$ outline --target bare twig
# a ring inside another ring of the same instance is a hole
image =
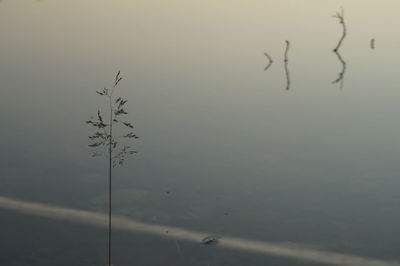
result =
[[[290,45],[290,43],[287,39],[286,41],[286,46],[284,54],[284,66],[286,77],[286,90],[289,90],[290,88],[290,75],[288,67],[288,53]]]
[[[338,11],[333,17],[339,19],[339,23],[342,24],[342,35],[333,51],[337,57],[342,66],[342,69],[337,79],[332,82],[332,84],[340,83],[340,88],[343,88],[344,82],[344,77],[346,70],[346,63],[342,57],[339,51],[339,50],[342,45],[345,38],[347,34],[347,30],[344,18],[344,11],[342,7],[339,13]]]
[[[271,65],[272,65],[273,61],[272,57],[266,52],[263,54],[268,58],[269,62],[268,64],[264,69],[264,71],[268,70]]]
[[[342,35],[338,43],[334,49],[333,50],[334,52],[338,51],[342,44],[347,34],[346,23],[345,25],[344,15],[344,11],[342,7],[341,10],[342,11],[335,13],[337,14],[332,17],[337,18],[339,19],[339,23],[342,24]]]

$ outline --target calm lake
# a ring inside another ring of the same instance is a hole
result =
[[[266,254],[245,248],[227,247],[231,238],[263,242],[296,250],[323,251],[400,264],[400,98],[399,1],[269,0],[222,0],[218,1],[150,0],[1,0],[0,5],[0,128],[0,197],[79,210],[107,213],[108,162],[106,157],[93,157],[88,138],[93,132],[85,122],[100,109],[107,110],[107,102],[95,92],[111,86],[119,69],[123,78],[115,92],[127,99],[128,120],[132,121],[139,139],[132,142],[137,154],[126,159],[125,166],[113,169],[113,213],[150,225],[161,225],[222,236],[219,244],[206,245],[168,235],[115,229],[113,233],[113,265],[221,266],[266,265],[280,266],[329,265],[314,258],[303,258],[271,251]],[[16,211],[0,205],[0,265],[11,266],[104,266],[107,262],[107,232],[105,228],[69,219],[54,219],[41,214]],[[346,31],[337,55],[333,51],[343,34],[343,25]],[[333,265],[364,265],[345,260]]]

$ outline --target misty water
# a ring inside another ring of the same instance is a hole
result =
[[[113,213],[146,223],[173,226],[189,230],[208,232],[222,236],[241,238],[385,260],[399,261],[400,187],[400,99],[398,70],[400,66],[399,1],[321,1],[317,0],[247,1],[188,1],[102,0],[70,1],[1,0],[0,5],[0,83],[1,87],[0,110],[1,135],[0,174],[0,196],[82,210],[107,213],[107,162],[105,157],[92,158],[88,136],[93,132],[84,122],[107,104],[95,91],[112,85],[116,72],[120,69],[123,77],[117,92],[128,99],[127,108],[139,139],[133,142],[138,153],[128,159],[124,167],[116,168],[113,179]],[[17,266],[34,265],[105,265],[107,256],[107,233],[103,228],[7,210],[0,207],[0,265]],[[169,237],[115,230],[113,242],[113,265],[326,265],[315,262],[229,249],[220,246],[182,241]],[[342,34],[342,26],[334,16],[342,6],[348,32],[339,52],[346,65],[343,81],[334,84],[342,70],[342,63],[333,51]],[[290,89],[286,90],[287,83],[284,62],[285,40],[290,40],[287,66],[290,76]],[[273,59],[272,65],[264,71],[269,62],[265,52]],[[375,39],[375,49],[371,49],[371,39]]]

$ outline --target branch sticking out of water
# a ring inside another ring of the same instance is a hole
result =
[[[268,58],[269,62],[268,64],[264,69],[264,71],[268,70],[271,65],[272,65],[273,61],[272,57],[266,52],[263,54]]]
[[[339,23],[342,24],[342,35],[337,45],[333,50],[335,52],[337,52],[341,46],[347,34],[347,31],[345,22],[344,17],[344,12],[342,7],[341,10],[342,11],[335,13],[337,14],[332,17],[337,18],[339,19]]]
[[[346,63],[342,57],[339,51],[339,50],[342,45],[343,41],[347,35],[347,31],[345,22],[344,17],[344,11],[342,7],[339,13],[338,11],[333,17],[339,19],[339,23],[342,24],[342,35],[333,51],[342,65],[342,69],[337,79],[332,82],[332,84],[340,83],[340,88],[343,88],[344,82],[344,77],[346,70]]]
[[[286,90],[289,90],[290,88],[290,78],[288,66],[288,53],[290,45],[290,43],[287,39],[286,41],[286,46],[284,54],[284,66],[286,77]]]

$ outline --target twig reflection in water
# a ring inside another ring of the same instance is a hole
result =
[[[265,51],[264,55],[268,58],[269,62],[268,64],[264,69],[264,71],[268,70],[271,65],[272,65],[273,61],[272,57],[267,53]]]
[[[375,49],[375,40],[373,37],[370,42],[370,45],[371,49]]]
[[[332,81],[332,84],[340,83],[340,88],[343,88],[344,84],[344,77],[346,70],[346,63],[339,52],[338,51],[334,51],[338,59],[342,65],[342,69],[340,73],[338,74],[338,78],[336,80]]]
[[[290,75],[288,67],[288,53],[290,45],[290,43],[287,39],[286,41],[286,46],[284,56],[284,66],[286,78],[286,90],[289,90],[290,88]]]

